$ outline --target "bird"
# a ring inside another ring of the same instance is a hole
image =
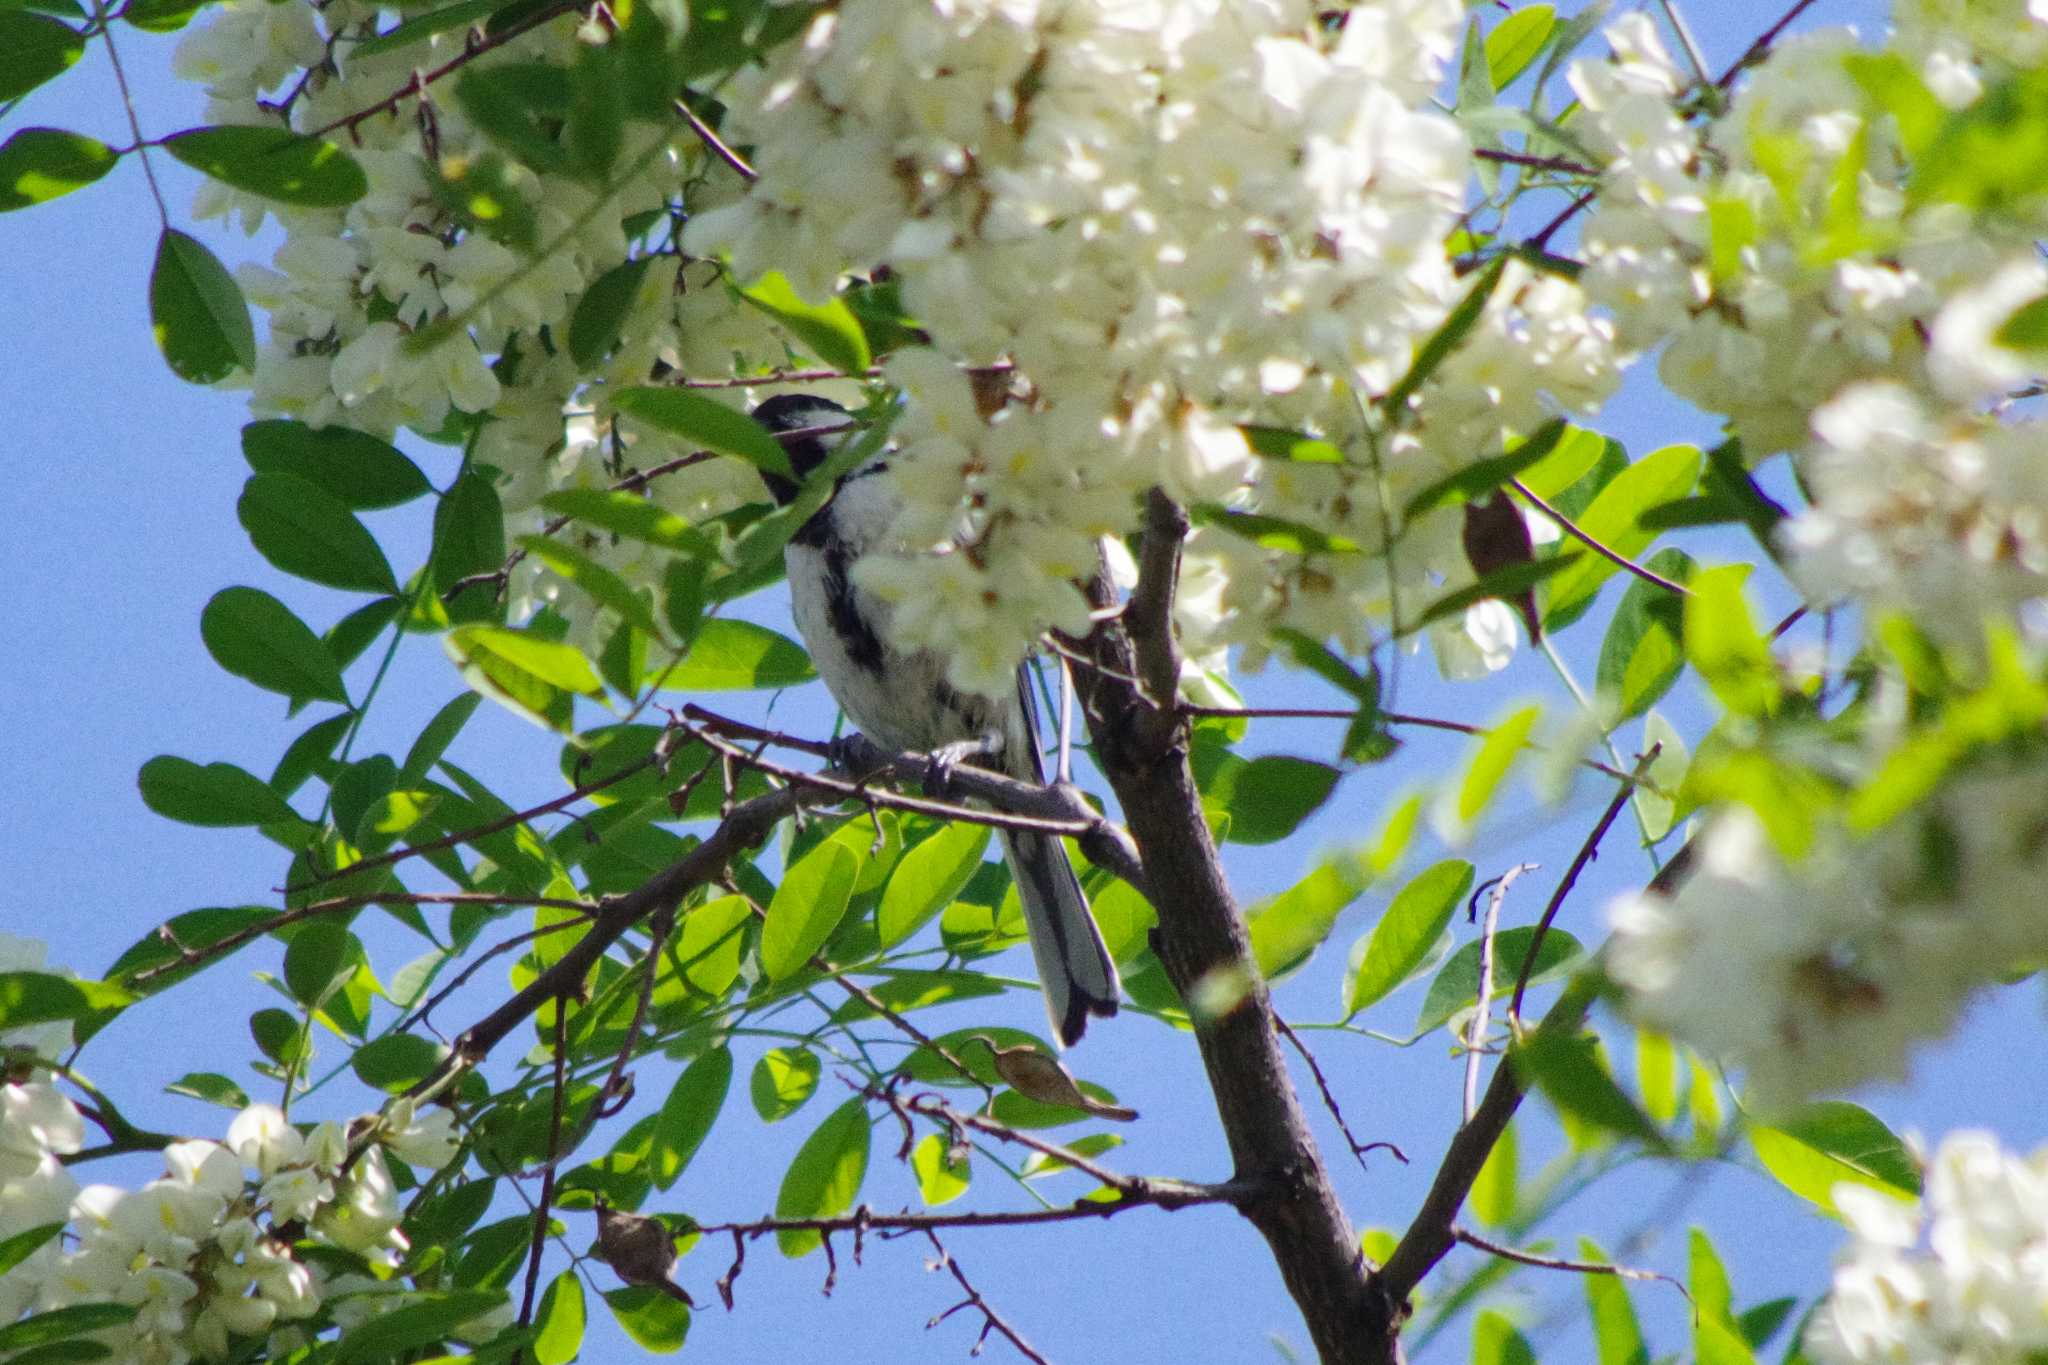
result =
[[[939,755],[937,776],[955,759],[1037,785],[1044,781],[1028,676],[1020,665],[1014,686],[999,698],[956,690],[948,682],[947,659],[931,650],[901,650],[890,641],[890,605],[855,585],[851,568],[888,533],[900,504],[885,476],[888,461],[878,458],[842,475],[827,502],[792,535],[784,551],[794,621],[826,686],[847,717],[870,740],[888,749]],[[1056,835],[1005,828],[997,830],[1020,899],[1053,1033],[1061,1046],[1072,1046],[1083,1036],[1089,1016],[1112,1017],[1118,1010],[1120,980],[1065,847]],[[806,432],[783,442],[796,479],[764,474],[771,494],[785,507],[798,496],[801,480],[830,456],[824,435],[812,429],[850,426],[848,409],[816,394],[796,393],[771,396],[752,411],[756,421],[777,436]]]
[[[1076,1108],[1095,1116],[1121,1122],[1135,1121],[1139,1116],[1136,1110],[1095,1099],[1081,1091],[1073,1077],[1056,1058],[1028,1045],[1002,1047],[988,1034],[972,1034],[961,1042],[980,1042],[990,1050],[997,1075],[1014,1090],[1028,1098],[1041,1103]]]
[[[695,1307],[691,1296],[670,1278],[677,1256],[673,1234],[666,1225],[654,1218],[613,1208],[600,1196],[594,1205],[598,1220],[598,1245],[601,1256],[628,1285],[654,1287],[688,1307]]]

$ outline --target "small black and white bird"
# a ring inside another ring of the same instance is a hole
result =
[[[830,500],[797,531],[784,550],[795,623],[824,682],[847,716],[872,742],[893,750],[925,753],[999,739],[999,753],[969,755],[967,762],[1025,781],[1044,782],[1028,680],[1020,667],[1016,690],[1000,699],[958,691],[948,684],[945,659],[927,650],[901,652],[889,643],[889,605],[853,585],[850,569],[891,527],[898,505],[878,459],[842,476]],[[1066,850],[1057,836],[1002,829],[999,834],[1021,902],[1054,1034],[1063,1046],[1081,1038],[1089,1015],[1110,1016],[1118,1011],[1119,979]],[[845,423],[847,410],[826,398],[788,393],[767,399],[753,411],[758,422],[778,435]],[[799,480],[823,463],[830,453],[824,436],[815,435],[783,442]],[[770,492],[785,506],[798,495],[798,484],[769,475]]]

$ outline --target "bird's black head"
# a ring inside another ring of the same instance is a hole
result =
[[[752,411],[753,418],[771,433],[779,436],[786,433],[842,424],[848,415],[847,409],[829,399],[806,393],[773,395]],[[764,481],[779,504],[788,505],[798,495],[800,481],[825,461],[830,451],[823,436],[810,436],[783,443],[797,478],[796,482],[771,474],[764,474]]]

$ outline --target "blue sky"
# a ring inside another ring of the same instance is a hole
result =
[[[16,663],[0,671],[0,772],[8,773],[0,928],[50,941],[53,959],[91,975],[162,919],[191,908],[271,900],[283,863],[251,834],[170,825],[141,806],[134,773],[156,753],[234,762],[264,774],[305,720],[213,665],[197,632],[200,608],[222,586],[246,582],[280,595],[319,629],[355,603],[273,571],[240,535],[233,507],[247,471],[237,448],[243,397],[186,386],[169,375],[150,340],[145,287],[159,221],[138,167],[126,163],[106,181],[51,205],[0,217],[0,409],[11,417],[0,580],[16,584]],[[954,1234],[948,1244],[977,1286],[1053,1361],[1276,1360],[1269,1336],[1305,1351],[1305,1335],[1256,1234],[1233,1214],[1200,1209],[1026,1232]],[[687,1349],[700,1357],[780,1359],[827,1343],[843,1364],[961,1356],[974,1341],[972,1314],[924,1325],[958,1299],[950,1279],[927,1272],[925,1242],[869,1243],[863,1266],[843,1262],[832,1298],[821,1298],[822,1257],[786,1263],[765,1243],[753,1247],[730,1315],[710,1293],[728,1247],[709,1242],[684,1259],[678,1276],[703,1303]],[[1836,1231],[1769,1183],[1732,1166],[1692,1169],[1645,1164],[1577,1201],[1542,1231],[1567,1246],[1582,1233],[1614,1246],[1652,1209],[1657,1214],[1635,1262],[1682,1272],[1686,1223],[1708,1226],[1730,1262],[1741,1302],[1819,1287]],[[127,1015],[85,1054],[86,1070],[153,1127],[217,1136],[226,1113],[157,1091],[187,1069],[228,1071],[259,1095],[243,1016],[269,1000],[248,974],[277,968],[277,950],[260,948]],[[1460,1067],[1439,1036],[1406,1049],[1309,1034],[1333,1087],[1360,1136],[1398,1143],[1414,1166],[1377,1155],[1366,1172],[1328,1149],[1339,1186],[1359,1227],[1404,1223],[1457,1116]],[[1919,1061],[1916,1084],[1859,1096],[1897,1129],[1989,1125],[2023,1149],[2048,1138],[2048,1116],[2032,1086],[2041,1029],[2040,987],[2032,982],[1974,1011],[1962,1035]],[[1124,1170],[1216,1180],[1229,1172],[1193,1044],[1140,1017],[1097,1024],[1071,1061],[1144,1113],[1113,1158]],[[839,1099],[830,1072],[818,1098],[782,1124],[763,1126],[738,1094],[684,1182],[653,1205],[712,1220],[765,1214],[789,1153]],[[1230,870],[1247,897],[1283,888],[1317,849],[1373,831],[1399,796],[1466,751],[1462,741],[1418,734],[1394,763],[1353,774],[1310,828],[1279,846],[1230,850]],[[1585,782],[1569,804],[1512,827],[1488,827],[1462,853],[1487,876],[1522,860],[1541,863],[1509,909],[1531,918],[1608,793]],[[554,740],[487,705],[451,754],[517,802],[559,795]],[[1425,658],[1403,667],[1401,709],[1483,722],[1529,696],[1565,704],[1549,668],[1530,654],[1482,685],[1443,687]],[[397,749],[461,683],[432,640],[409,642],[358,752]],[[103,48],[94,47],[78,69],[30,98],[8,125],[48,124],[127,141]],[[198,96],[168,76],[171,41],[120,33],[145,131],[158,135],[198,121]],[[1387,886],[1350,910],[1316,961],[1280,989],[1294,1020],[1333,1019],[1348,948],[1385,904]],[[1643,373],[1600,423],[1635,450],[1714,436],[1711,422],[1656,396]],[[1564,1304],[1563,1326],[1538,1338],[1546,1359],[1582,1359],[1580,1285],[1568,1276],[1525,1274],[1533,1325]],[[1603,900],[1646,874],[1619,830],[1560,922],[1591,938]],[[174,219],[232,261],[267,257],[270,246],[187,220],[194,174],[156,158]],[[1696,6],[1701,44],[1721,62],[1776,15],[1771,5]],[[1686,1341],[1685,1307],[1674,1291],[1651,1284],[1632,1291],[1663,1350]],[[916,1199],[882,1127],[863,1197],[884,1208]],[[776,702],[778,722],[823,734],[830,706],[815,684]],[[1326,753],[1330,730],[1271,723],[1254,732],[1255,748]],[[1412,985],[1364,1021],[1403,1033],[1421,999]],[[1018,991],[982,1017],[1039,1029],[1036,994]],[[1589,679],[1599,642],[1590,625],[1560,642],[1576,673]],[[416,556],[427,534],[416,511],[380,523]],[[442,1012],[451,1028],[483,1012],[494,977]],[[984,1170],[969,1201],[1013,1206],[1020,1197]],[[640,1095],[659,1097],[676,1067],[657,1060],[640,1068]],[[365,1093],[341,1083],[322,1096],[337,1114],[368,1107]],[[1869,20],[1870,7],[1821,3],[1814,21]],[[413,446],[437,483],[453,472],[451,452]],[[605,1325],[584,1358],[632,1357]],[[1554,1151],[1554,1133],[1539,1119],[1524,1136],[1525,1153]],[[419,948],[394,944],[376,963],[387,974]],[[92,1178],[138,1182],[155,1173],[143,1163]],[[787,629],[784,605],[770,594],[755,614]],[[1448,1338],[1419,1359],[1460,1360],[1464,1347]],[[768,696],[707,699],[756,715]],[[1065,1175],[1044,1192],[1072,1199],[1084,1186]],[[1701,711],[1683,699],[1673,709],[1690,734]],[[570,1215],[572,1244],[588,1241],[588,1215]],[[1286,699],[1315,698],[1311,686],[1285,682]],[[1708,542],[1704,554],[1741,554],[1741,546]],[[1005,966],[1029,976],[1021,951]]]

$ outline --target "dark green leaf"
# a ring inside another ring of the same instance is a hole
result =
[[[246,303],[233,278],[213,253],[196,239],[175,229],[165,228],[160,238],[150,281],[150,311],[155,339],[173,372],[192,383],[210,384],[225,378],[238,368],[253,372],[256,362],[255,336]],[[0,52],[5,50],[5,38],[0,36]]]
[[[1516,563],[1489,572],[1474,583],[1441,596],[1426,606],[1408,629],[1419,630],[1438,621],[1461,615],[1481,600],[1496,599],[1513,604],[1520,596],[1545,580],[1558,576],[1585,557],[1578,550],[1568,550],[1548,558]]]
[[[1276,627],[1271,632],[1273,638],[1296,665],[1313,672],[1361,703],[1364,710],[1377,710],[1380,688],[1377,668],[1362,674],[1322,642],[1290,627]]]
[[[1424,488],[1408,500],[1403,509],[1405,521],[1441,506],[1482,500],[1525,470],[1548,458],[1558,447],[1569,427],[1562,418],[1545,424],[1501,455],[1476,462]]]
[[[120,18],[141,31],[160,34],[174,32],[184,27],[209,0],[131,0],[120,10]]]
[[[430,491],[432,486],[416,464],[386,442],[364,432],[337,425],[317,429],[293,420],[272,419],[255,421],[242,428],[242,454],[254,472],[291,473],[318,485],[355,511],[398,506]]]
[[[839,1107],[805,1140],[785,1174],[774,1209],[778,1218],[829,1218],[850,1210],[864,1178],[870,1147],[870,1128],[862,1101],[855,1097]],[[820,1246],[823,1238],[816,1231],[778,1231],[777,1241],[785,1256],[799,1257]]]
[[[1416,875],[1397,893],[1372,930],[1357,967],[1345,983],[1343,1010],[1347,1019],[1380,1000],[1404,982],[1425,961],[1471,887],[1475,872],[1471,863],[1454,859],[1440,862]]]
[[[570,104],[569,72],[563,67],[542,62],[513,62],[489,67],[469,66],[456,82],[456,99],[479,130],[502,150],[538,172],[566,172],[572,169],[569,153],[559,142],[559,131]]]
[[[201,614],[201,634],[209,652],[222,668],[263,688],[289,697],[327,700],[347,705],[350,698],[329,648],[287,607],[272,595],[250,587],[230,587],[214,595]]]
[[[746,301],[778,321],[822,362],[853,377],[863,374],[872,362],[866,338],[857,318],[844,300],[835,297],[816,305],[802,299],[782,274],[771,271],[739,293]]]
[[[787,687],[811,680],[817,676],[805,651],[796,642],[765,627],[743,620],[719,618],[703,622],[683,659],[671,668],[664,665],[657,675],[663,689],[681,691],[706,691]]]
[[[116,1327],[132,1321],[138,1310],[136,1306],[110,1303],[86,1303],[55,1309],[0,1326],[0,1352],[14,1352]],[[5,41],[5,27],[0,24],[0,43]],[[0,18],[4,18],[7,11],[0,11]]]
[[[545,510],[573,518],[576,522],[634,540],[686,554],[713,557],[717,551],[711,539],[677,515],[642,496],[630,492],[602,489],[563,489],[544,495],[540,503]]]
[[[622,146],[628,94],[623,81],[622,58],[614,43],[578,45],[571,71],[571,92],[564,136],[574,170],[590,181],[602,183],[617,159]]]
[[[284,979],[294,998],[310,1008],[319,1006],[344,972],[352,970],[352,959],[362,951],[343,923],[335,918],[321,918],[304,923],[293,933],[285,955]]]
[[[1227,839],[1244,844],[1270,844],[1288,836],[1329,797],[1343,770],[1314,760],[1282,755],[1269,755],[1225,766],[1204,797],[1227,812],[1231,820]]]
[[[34,127],[17,130],[0,147],[0,213],[48,201],[82,187],[104,176],[114,165],[118,157],[106,144],[84,135],[45,127]]]
[[[1609,622],[1598,663],[1597,678],[1602,692],[1619,700],[1619,719],[1641,715],[1667,693],[1683,667],[1683,599],[1640,578],[1632,579]],[[1667,549],[1659,551],[1645,566],[1651,571],[1682,586],[1690,580],[1695,564],[1681,550]]]
[[[342,502],[324,489],[293,474],[257,473],[248,480],[237,506],[238,517],[256,548],[274,567],[330,587],[390,594],[400,587],[377,540]]]
[[[1575,1037],[1539,1029],[1511,1053],[1512,1060],[1526,1080],[1538,1086],[1558,1109],[1597,1128],[1639,1140],[1660,1151],[1666,1144],[1662,1134],[1642,1110],[1621,1090],[1596,1055],[1596,1041],[1590,1037]]]
[[[466,159],[445,158],[433,165],[432,192],[436,200],[470,226],[520,251],[533,253],[540,245],[538,217],[528,197],[531,175],[494,150]],[[415,355],[429,351],[451,339],[458,327],[452,315],[415,332],[405,344]]]
[[[793,478],[795,473],[781,444],[748,415],[695,392],[678,388],[644,387],[624,389],[615,395],[614,404],[624,414],[668,434],[717,452],[741,458],[763,471]]]
[[[1471,287],[1442,324],[1420,347],[1408,371],[1387,393],[1380,402],[1381,408],[1397,422],[1406,421],[1409,402],[1433,373],[1463,342],[1482,315],[1505,269],[1507,257],[1501,255],[1482,267]]]
[[[1326,553],[1352,554],[1361,552],[1361,547],[1355,542],[1291,520],[1267,515],[1235,511],[1213,504],[1198,504],[1191,509],[1192,518],[1199,524],[1228,531],[1264,548],[1299,554]]]
[[[1414,1037],[1419,1038],[1446,1024],[1460,1011],[1476,1003],[1482,944],[1476,939],[1460,947],[1435,975],[1417,1018]],[[1511,993],[1536,936],[1534,926],[1519,926],[1500,931],[1495,937],[1492,996],[1498,1000]],[[1552,927],[1543,937],[1533,963],[1529,963],[1529,980],[1532,986],[1568,973],[1583,960],[1584,947],[1570,934]]]
[[[345,669],[401,614],[405,606],[404,599],[394,596],[376,599],[342,618],[322,636],[323,643],[336,666]]]
[[[577,304],[569,323],[568,342],[572,358],[585,369],[597,367],[617,343],[653,257],[641,257],[615,266],[593,281]],[[577,490],[594,493],[600,490]]]
[[[109,979],[126,980],[136,990],[152,994],[197,972],[201,966],[225,960],[229,953],[210,954],[204,951],[233,936],[275,919],[279,912],[262,907],[217,907],[186,912],[171,918],[166,924],[150,931],[118,957],[108,970]],[[144,984],[132,980],[137,973],[178,964],[186,951],[201,956],[204,962],[163,972]]]
[[[785,874],[768,907],[761,934],[761,966],[769,981],[780,981],[803,968],[828,939],[845,913],[858,871],[856,856],[842,843],[827,840],[802,858]]]
[[[143,764],[137,779],[144,803],[155,813],[183,823],[217,827],[250,826],[297,820],[297,815],[282,796],[244,769],[228,763],[199,764],[173,756],[158,756]]]
[[[20,9],[0,9],[0,101],[12,101],[71,67],[83,53],[84,39],[80,33],[56,19]]]
[[[394,1033],[375,1039],[357,1050],[351,1058],[352,1069],[365,1084],[390,1094],[397,1094],[430,1074],[448,1054],[448,1048],[419,1035]],[[299,940],[295,938],[291,947],[297,948]]]
[[[236,188],[298,207],[342,208],[361,198],[369,190],[366,176],[354,159],[333,143],[274,126],[228,125],[193,129],[165,139],[161,144],[171,155],[210,176]]]
[[[282,1066],[297,1065],[309,1056],[306,1033],[299,1016],[279,1008],[265,1008],[257,1011],[248,1018],[251,1037],[263,1055]]]
[[[412,745],[400,770],[400,782],[409,785],[420,782],[439,760],[481,703],[481,697],[472,692],[458,696],[445,705],[426,726]]]
[[[383,1298],[378,1315],[345,1332],[326,1359],[333,1365],[358,1365],[399,1358],[445,1338],[464,1324],[489,1313],[505,1301],[504,1293],[491,1289],[469,1289],[440,1292],[413,1291]]]
[[[649,1173],[656,1187],[664,1191],[672,1187],[712,1129],[728,1093],[733,1070],[733,1055],[723,1046],[704,1053],[690,1063],[673,1086],[658,1115]]]

